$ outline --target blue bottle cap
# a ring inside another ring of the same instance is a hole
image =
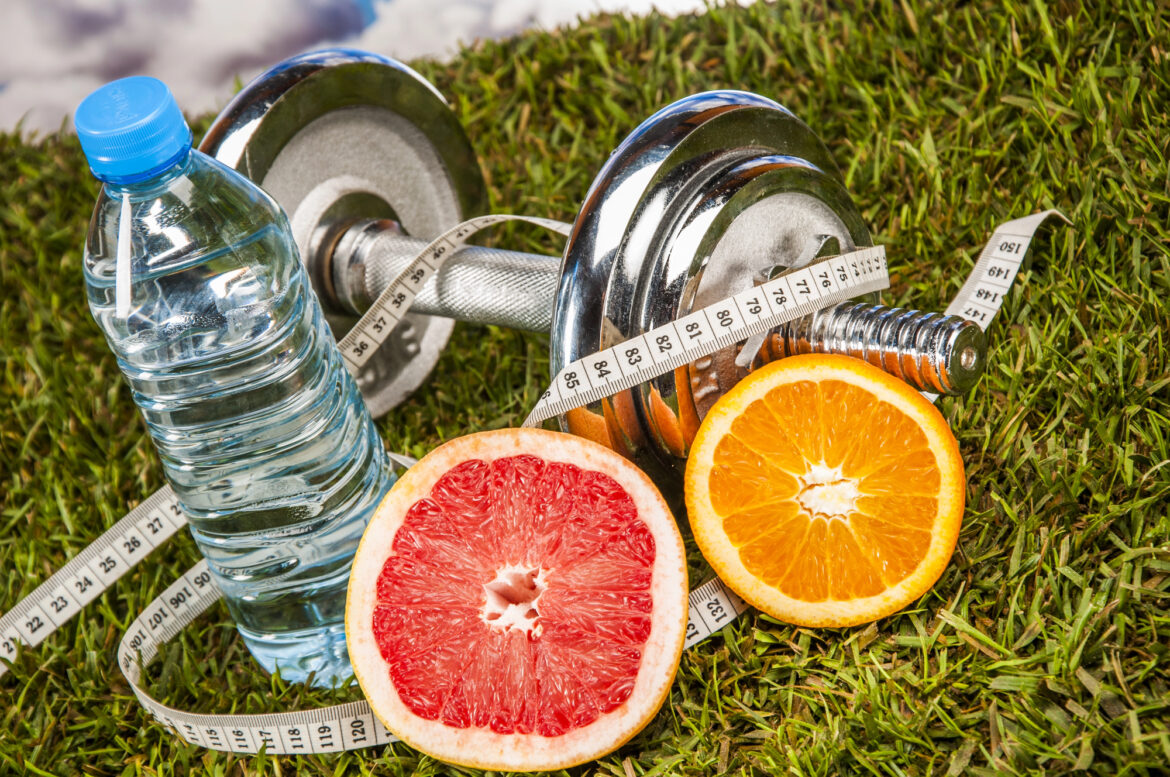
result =
[[[179,161],[192,145],[192,134],[169,88],[156,78],[135,76],[114,81],[99,88],[83,100],[75,113],[74,121],[80,142],[94,175],[105,182],[128,183],[149,179]]]

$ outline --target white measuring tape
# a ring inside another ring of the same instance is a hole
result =
[[[881,249],[867,249],[825,260],[718,303],[625,343],[565,367],[524,424],[533,424],[667,372],[712,351],[819,308],[888,285]],[[142,686],[143,669],[166,643],[222,596],[205,562],[199,563],[163,592],[135,619],[119,644],[117,661],[138,699],[153,716],[187,742],[212,749],[242,753],[304,754],[334,752],[384,744],[395,740],[362,701],[311,710],[257,715],[196,714],[174,709],[153,700]],[[0,618],[0,659],[13,659],[20,643],[31,649],[41,642],[187,523],[169,486],[155,492]],[[491,215],[459,225],[431,243],[386,290],[341,344],[351,370],[361,366],[373,351],[390,329],[385,323],[401,319],[418,289],[475,231],[509,220],[526,221],[567,235],[568,225],[543,219]],[[995,232],[947,313],[969,316],[985,329],[1000,309],[1038,226],[1057,212],[1052,210],[1002,224]],[[749,607],[716,577],[690,592],[685,647],[690,647],[734,621]],[[818,297],[790,304],[787,295],[812,297],[814,290]],[[390,454],[396,462],[408,467],[414,460]],[[580,369],[581,376],[576,386],[566,373]],[[601,361],[612,358],[617,369],[611,372]],[[672,343],[656,357],[653,346]],[[406,300],[395,306],[399,294],[407,294]],[[9,667],[0,660],[0,677]],[[422,279],[410,278],[422,268]]]
[[[257,753],[262,745],[272,754],[320,753],[356,749],[397,741],[373,714],[367,702],[361,701],[310,710],[267,714],[237,715],[195,714],[171,708],[153,699],[142,686],[143,667],[152,661],[159,649],[221,597],[204,560],[200,562],[156,598],[131,625],[119,644],[118,663],[138,699],[154,718],[191,744],[239,753]],[[689,647],[723,628],[748,609],[748,605],[714,578],[690,593],[685,647]]]
[[[799,317],[867,293],[887,288],[889,283],[884,247],[876,246],[824,259],[691,313],[644,334],[575,361],[561,369],[524,422],[525,427],[536,426],[553,417],[624,390]]]
[[[1004,223],[997,228],[981,252],[971,272],[955,297],[945,310],[946,315],[961,316],[973,321],[985,332],[1005,301],[1007,294],[1019,271],[1036,231],[1042,223],[1055,215],[1067,223],[1071,223],[1059,210],[1050,209],[1032,215]],[[936,401],[939,395],[927,392],[922,392],[931,402]]]
[[[1008,291],[1018,273],[1036,231],[1045,220],[1055,215],[1070,225],[1069,220],[1057,210],[1051,209],[1005,223],[997,228],[982,251],[972,271],[954,299],[945,311],[947,315],[958,315],[972,320],[985,331],[1002,306]]]

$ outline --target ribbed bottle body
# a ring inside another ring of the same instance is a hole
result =
[[[104,187],[87,240],[85,272],[91,310],[116,355],[202,553],[206,556],[244,639],[261,664],[291,680],[303,680],[312,671],[320,684],[350,674],[344,644],[344,603],[349,564],[366,523],[391,482],[380,440],[355,384],[344,367],[299,260],[284,213],[261,190],[227,168],[193,150],[187,159],[157,180],[126,187]],[[129,305],[118,314],[118,244],[130,239]]]

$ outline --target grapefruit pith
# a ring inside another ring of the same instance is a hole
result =
[[[412,746],[445,761],[480,768],[510,770],[554,770],[597,758],[627,741],[652,718],[669,692],[681,653],[687,617],[687,584],[682,541],[670,510],[647,477],[623,457],[588,440],[537,429],[509,429],[464,436],[438,447],[407,472],[386,496],[366,531],[354,561],[347,602],[346,633],[354,671],[373,710],[390,731]]]

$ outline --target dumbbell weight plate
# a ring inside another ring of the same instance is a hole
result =
[[[567,245],[552,332],[552,374],[572,361],[621,342],[751,286],[773,266],[792,267],[807,259],[806,248],[827,236],[836,238],[842,250],[871,244],[864,222],[843,187],[829,152],[811,130],[780,105],[754,94],[723,90],[685,98],[660,111],[637,128],[615,152],[594,181]],[[664,484],[675,482],[693,435],[710,404],[740,378],[733,348],[561,418],[562,427],[606,443],[631,457]]]
[[[391,59],[355,50],[331,49],[289,59],[255,79],[217,116],[199,148],[243,173],[271,194],[288,214],[301,256],[319,293],[332,280],[328,264],[332,246],[345,229],[359,219],[394,218],[413,236],[429,239],[486,209],[486,190],[476,155],[459,121],[436,89],[411,69]],[[410,313],[356,377],[368,407],[375,417],[383,415],[421,385],[437,361],[454,327],[453,320]],[[335,338],[340,340],[357,319],[336,310],[325,310]]]

